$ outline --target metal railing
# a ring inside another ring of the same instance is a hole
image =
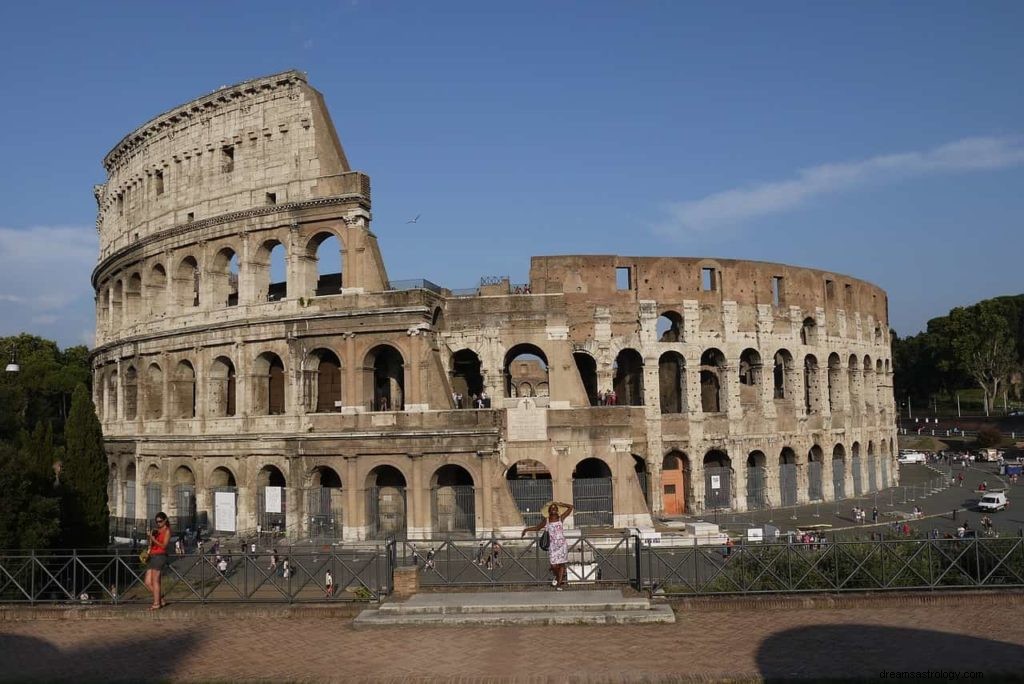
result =
[[[162,573],[162,592],[168,602],[183,603],[260,602],[286,603],[377,600],[392,591],[394,546],[391,541],[367,547],[280,555],[275,566],[269,553],[220,555],[194,553],[170,557]],[[146,570],[135,553],[63,552],[63,553],[0,554],[0,603],[89,603],[112,604],[149,602],[151,597],[143,582]],[[331,574],[333,590],[328,591],[327,572]]]

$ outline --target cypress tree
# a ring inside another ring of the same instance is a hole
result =
[[[69,414],[65,429],[66,447],[61,470],[61,484],[63,492],[64,543],[69,546],[81,548],[96,547],[106,547],[109,540],[109,516],[107,486],[108,478],[108,469],[101,428],[93,403],[85,386],[80,383],[74,390]]]

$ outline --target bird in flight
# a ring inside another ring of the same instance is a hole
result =
[[[408,224],[413,224],[417,223],[419,218],[420,218],[420,214],[418,214],[413,218],[411,219],[406,222]]]

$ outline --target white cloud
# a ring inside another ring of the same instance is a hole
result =
[[[795,208],[817,196],[845,191],[861,186],[888,182],[924,175],[1004,168],[1024,164],[1024,137],[983,137],[967,138],[926,150],[876,156],[858,161],[823,164],[799,170],[794,178],[763,183],[721,191],[696,200],[672,204],[667,208],[671,218],[655,228],[658,232],[670,236],[682,236],[688,233],[696,233]]]
[[[25,331],[56,339],[62,346],[81,343],[81,330],[93,325],[93,293],[90,282],[91,271],[97,262],[98,242],[94,227],[35,227],[20,229],[0,227],[0,336]],[[45,332],[37,331],[38,327],[46,327]]]

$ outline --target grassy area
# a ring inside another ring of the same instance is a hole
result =
[[[909,409],[913,416],[917,417],[934,416],[958,416],[957,396],[959,395],[959,411],[961,416],[984,416],[983,394],[980,388],[963,388],[947,394],[938,394],[928,398],[926,402],[919,399],[912,400]],[[1013,400],[1008,400],[1005,411],[1001,397],[997,397],[993,402],[991,416],[1005,415],[1007,411],[1024,410],[1024,402]],[[908,414],[907,397],[897,397],[896,401],[901,415],[905,418]]]

